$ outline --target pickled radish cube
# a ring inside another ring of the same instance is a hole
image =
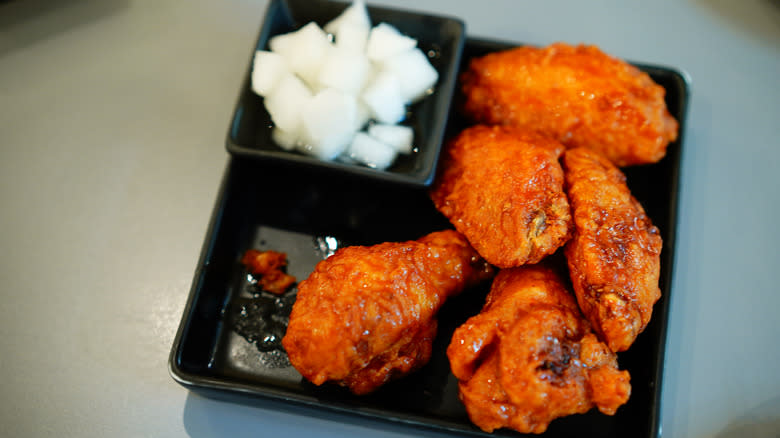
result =
[[[329,160],[334,158],[343,152],[349,145],[355,133],[355,122],[357,110],[357,101],[355,97],[336,90],[328,88],[321,91],[314,96],[302,112],[302,120],[304,129],[305,143],[303,151],[322,159]]]
[[[335,36],[335,44],[340,47],[356,51],[364,51],[371,27],[370,19],[364,0],[356,0],[340,14],[337,18],[326,24],[325,31]]]
[[[351,5],[346,8],[340,15],[325,25],[324,30],[328,33],[335,35],[337,35],[343,26],[355,26],[370,29],[371,24],[369,15],[364,0],[355,0]]]
[[[373,168],[380,169],[385,169],[391,165],[396,157],[396,150],[392,147],[362,132],[358,132],[354,137],[347,152],[349,157],[361,163]]]
[[[296,73],[311,86],[315,83],[318,72],[327,50],[332,46],[327,35],[315,22],[311,22],[296,31],[274,37],[269,40],[269,46],[272,52],[277,53],[284,57],[292,71]]]
[[[404,99],[408,102],[415,102],[429,94],[429,92],[438,80],[438,72],[431,64],[428,58],[423,51],[418,48],[414,48],[387,59],[382,62],[383,69],[390,72],[398,77],[401,85],[401,92]]]
[[[287,151],[291,151],[295,149],[298,144],[300,132],[291,132],[285,131],[281,129],[277,126],[272,128],[271,135],[272,140],[281,148]]]
[[[260,96],[265,96],[275,88],[281,78],[290,71],[285,59],[281,55],[267,51],[256,51],[254,59],[251,80],[252,90]]]
[[[381,64],[370,61],[370,67],[369,71],[367,75],[366,83],[364,85],[364,90],[372,83],[376,80],[380,73],[382,73],[382,68]]]
[[[265,97],[265,106],[275,125],[281,129],[288,132],[297,132],[301,127],[301,108],[306,107],[312,98],[312,94],[308,87],[297,76],[292,73],[288,73],[281,78],[275,88]]]
[[[297,143],[297,149],[305,154],[313,156],[322,160],[328,161],[333,160],[345,151],[354,136],[355,132],[351,130],[348,132],[342,132],[338,134],[334,134],[318,138],[309,138]]]
[[[375,119],[381,123],[390,124],[394,124],[400,122],[405,117],[405,103],[401,93],[401,85],[397,77],[387,72],[379,72],[372,80],[363,91],[361,95],[362,101],[367,105]]]
[[[381,23],[370,30],[365,54],[373,61],[381,61],[400,53],[416,47],[418,41],[400,33],[395,27],[386,23]]]
[[[366,56],[361,53],[336,47],[330,49],[322,64],[317,80],[319,86],[334,88],[349,94],[358,94],[363,87],[365,83],[371,68],[370,62]]]
[[[408,154],[412,152],[413,129],[409,126],[381,124],[373,124],[368,129],[368,134],[372,137],[394,148],[399,153]]]
[[[370,120],[372,116],[372,112],[363,101],[357,100],[356,114],[355,125],[354,124],[355,131],[359,131],[363,129],[367,125]]]
[[[347,23],[341,26],[335,36],[335,45],[338,47],[356,52],[365,53],[370,27],[364,27]]]

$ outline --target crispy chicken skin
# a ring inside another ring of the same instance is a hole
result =
[[[651,317],[653,305],[660,297],[659,281],[662,240],[658,230],[646,215],[643,208],[630,192],[623,173],[600,154],[584,148],[566,150],[563,161],[566,175],[567,190],[572,207],[575,226],[574,236],[565,248],[572,282],[581,308],[597,332],[613,351],[625,351],[647,325]]]
[[[287,264],[286,254],[272,250],[262,251],[251,249],[245,252],[241,261],[255,278],[261,289],[274,294],[280,295],[287,291],[296,281],[295,277],[282,271]]]
[[[306,379],[318,385],[331,381],[347,387],[355,394],[370,393],[390,379],[405,375],[419,368],[429,360],[437,327],[436,313],[447,298],[474,284],[492,277],[495,272],[474,250],[462,235],[453,230],[431,233],[416,241],[344,248],[317,264],[313,273],[300,284],[285,337],[282,342],[292,364]]]
[[[678,122],[669,114],[664,100],[665,90],[637,68],[604,53],[596,47],[583,45],[573,46],[557,42],[545,48],[523,47],[493,53],[472,60],[469,68],[462,76],[462,89],[465,95],[464,111],[478,123],[513,125],[536,129],[557,139],[569,147],[583,146],[598,150],[619,166],[658,162],[665,155],[667,144],[677,138]]]
[[[471,318],[456,330],[447,351],[453,373],[459,380],[460,397],[472,422],[486,432],[505,427],[524,433],[543,433],[553,419],[572,414],[586,412],[595,406],[603,413],[611,415],[628,400],[631,390],[629,372],[618,370],[616,356],[592,333],[588,323],[582,316],[572,295],[555,272],[542,265],[531,265],[523,267],[501,270],[496,277],[482,312]]]
[[[570,236],[572,226],[569,206],[563,190],[564,176],[558,160],[565,147],[558,142],[527,130],[505,126],[489,126],[477,125],[464,130],[445,148],[441,170],[434,183],[430,195],[436,207],[454,224],[455,228],[466,236],[477,251],[491,264],[504,268],[537,262],[563,245]]]

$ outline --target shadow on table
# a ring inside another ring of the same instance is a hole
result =
[[[757,0],[745,1],[723,0],[695,0],[694,3],[703,7],[714,14],[725,23],[733,27],[738,31],[758,40],[762,44],[780,50],[780,10],[780,0]]]
[[[727,426],[724,430],[717,434],[714,438],[740,438],[744,437],[759,438],[776,438],[780,437],[780,396],[767,401],[752,409]]]
[[[287,402],[257,398],[252,400],[250,404],[235,403],[217,400],[189,392],[185,404],[183,415],[183,424],[188,435],[193,438],[222,437],[240,438],[245,437],[270,436],[287,433],[291,433],[295,436],[302,434],[321,437],[369,436],[373,433],[382,435],[393,434],[400,436],[413,436],[427,438],[446,438],[454,435],[440,433],[430,430],[375,420],[312,408]]]
[[[8,52],[26,47],[43,40],[55,37],[68,31],[112,14],[127,7],[128,0],[0,0],[0,57]]]

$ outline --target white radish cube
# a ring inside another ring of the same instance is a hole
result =
[[[355,26],[367,29],[370,29],[370,19],[364,0],[355,0],[351,5],[346,8],[340,15],[325,25],[324,28],[326,32],[337,36],[343,26]]]
[[[261,96],[266,96],[269,92],[275,88],[279,81],[285,74],[289,73],[289,68],[285,60],[281,55],[267,51],[257,51],[254,58],[251,79],[251,85],[254,92]]]
[[[291,32],[286,34],[281,34],[270,38],[268,42],[269,51],[278,54],[287,58],[287,54],[291,52],[290,48],[296,38],[291,35]]]
[[[368,129],[368,134],[372,137],[394,148],[399,153],[408,154],[412,152],[413,129],[409,126],[381,124],[373,124]]]
[[[299,141],[300,132],[291,132],[285,131],[275,126],[272,128],[271,135],[273,141],[281,148],[287,151],[291,151],[295,149]]]
[[[348,151],[348,156],[353,159],[370,167],[378,169],[385,169],[391,165],[395,159],[396,155],[396,151],[393,147],[389,146],[362,132],[358,132],[354,137]]]
[[[301,114],[302,108],[306,107],[312,98],[312,93],[304,83],[294,74],[288,73],[281,78],[276,87],[265,97],[265,105],[275,125],[281,129],[288,132],[295,132],[299,131],[301,124]]]
[[[316,80],[322,60],[331,44],[326,33],[315,22],[311,22],[296,31],[274,37],[269,40],[269,46],[272,52],[282,55],[289,65],[292,71],[296,73],[311,86]]]
[[[349,94],[356,95],[362,90],[371,68],[370,61],[362,53],[336,47],[330,49],[321,66],[317,81],[319,86],[326,88],[331,87]]]
[[[372,115],[371,111],[364,102],[358,100],[356,109],[355,130],[356,131],[364,130],[363,129],[371,119]]]
[[[370,69],[367,75],[366,84],[365,82],[364,89],[367,88],[369,84],[373,83],[382,71],[382,65],[377,63],[370,61]]]
[[[335,45],[341,48],[351,50],[356,52],[365,53],[370,27],[365,27],[348,23],[346,23],[340,27],[337,33],[335,33]]]
[[[321,159],[329,160],[334,158],[343,152],[351,142],[355,132],[355,123],[357,108],[357,102],[355,97],[333,89],[324,89],[314,96],[307,107],[303,109],[302,118],[306,143],[302,150]]]
[[[370,30],[365,54],[373,61],[381,61],[400,53],[416,47],[418,41],[400,33],[395,27],[386,23],[381,23]]]
[[[426,96],[438,80],[438,72],[431,64],[427,56],[418,47],[414,49],[401,53],[387,59],[382,63],[382,67],[387,71],[391,72],[398,77],[401,85],[401,92],[404,99],[408,102],[414,102]]]
[[[367,105],[375,119],[381,123],[392,124],[400,122],[405,116],[405,103],[401,93],[401,85],[397,77],[387,72],[379,72],[366,87],[361,94],[362,101]]]
[[[325,161],[334,160],[346,150],[356,131],[349,131],[349,133],[342,133],[339,135],[334,134],[329,136],[315,139],[311,138],[303,140],[297,144],[297,149],[305,154],[310,155]]]

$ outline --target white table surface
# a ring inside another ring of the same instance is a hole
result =
[[[218,402],[189,393],[170,378],[166,362],[188,293],[227,155],[223,145],[228,122],[267,1],[0,0],[0,326],[0,435],[12,437],[271,436],[374,437],[441,436],[435,432],[264,402],[260,407]],[[778,0],[600,1],[483,1],[385,0],[375,2],[463,17],[470,35],[542,44],[558,40],[595,43],[616,56],[680,68],[691,74],[692,92],[682,165],[680,218],[663,391],[663,430],[666,437],[780,437],[780,338],[778,276],[780,186],[776,168],[780,161],[780,7]]]

